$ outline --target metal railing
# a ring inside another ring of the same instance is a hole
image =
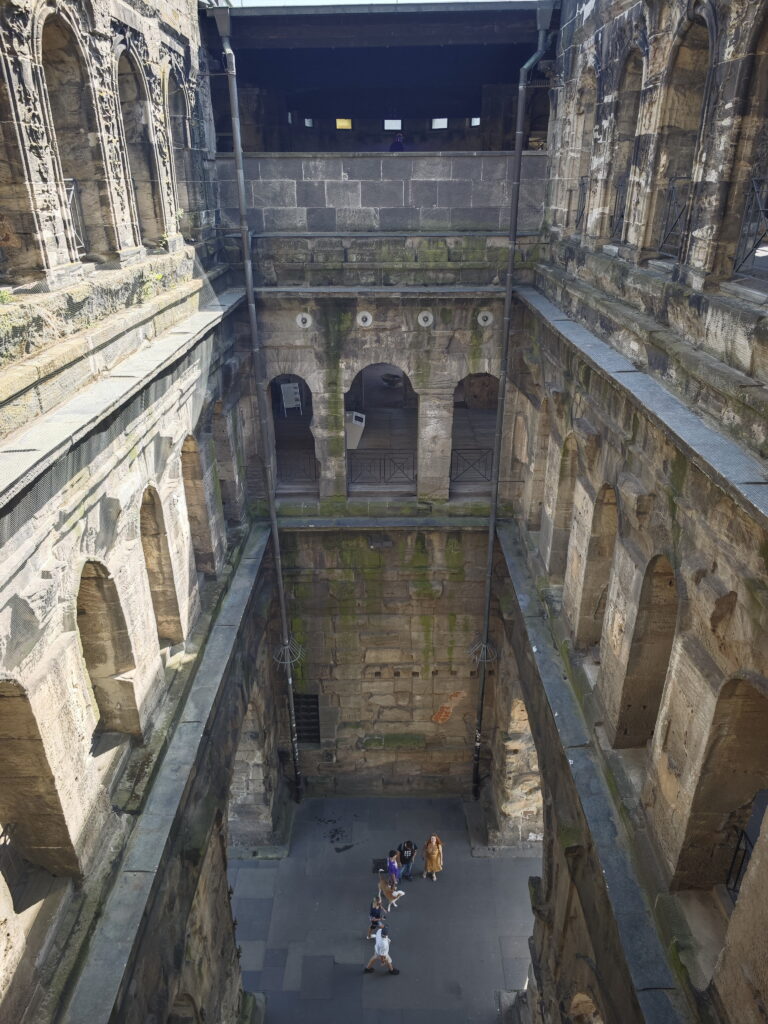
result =
[[[734,264],[734,273],[738,272],[762,275],[768,275],[768,178],[752,178],[749,185],[746,202]]]
[[[692,181],[689,177],[677,177],[671,179],[667,187],[659,250],[673,256],[677,256],[680,250],[685,226],[686,214],[690,203]]]
[[[612,240],[617,241],[622,241],[623,228],[625,219],[625,212],[627,200],[629,177],[626,175],[618,179],[615,186],[615,193],[614,206],[610,223],[610,235]]]
[[[348,480],[350,484],[368,484],[372,485],[399,484],[416,485],[416,452],[412,450],[398,450],[369,449],[347,451],[348,471]]]
[[[74,234],[78,255],[84,256],[88,248],[87,237],[80,196],[79,182],[73,178],[65,178],[64,182],[66,193],[66,198]]]
[[[577,231],[581,228],[585,213],[586,207],[586,202],[589,189],[589,176],[582,176],[579,180],[579,184],[575,224]]]
[[[300,450],[290,451],[276,451],[276,475],[278,483],[289,484],[314,484],[318,478],[317,460],[313,449]]]
[[[734,902],[737,901],[741,885],[753,851],[753,843],[745,831],[739,829],[739,839],[731,863],[726,880],[726,888]]]
[[[451,454],[450,479],[452,483],[463,483],[490,482],[492,478],[493,449],[488,448],[480,449],[453,449]]]

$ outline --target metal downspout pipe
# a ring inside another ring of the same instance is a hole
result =
[[[544,55],[549,45],[548,29],[551,12],[550,8],[540,13],[537,50],[520,69],[516,123],[515,147],[513,155],[510,196],[509,249],[502,330],[502,349],[493,455],[483,619],[481,639],[474,649],[478,660],[479,688],[473,758],[473,798],[479,799],[481,786],[480,771],[481,744],[487,665],[494,657],[489,639],[495,537],[499,483],[499,473],[511,332],[513,277],[517,245],[520,189],[523,149],[525,108],[529,74]],[[542,21],[547,21],[543,28]]]
[[[212,11],[222,42],[229,93],[239,212],[239,218],[245,286],[256,383],[256,395],[261,437],[261,451],[265,472],[270,525],[281,626],[281,656],[277,659],[286,671],[292,759],[293,763],[296,801],[300,802],[304,790],[300,764],[296,722],[292,668],[293,654],[287,612],[275,499],[275,481],[271,424],[268,413],[264,354],[259,340],[252,264],[250,232],[247,220],[247,207],[235,59],[230,40],[230,10],[218,8]]]

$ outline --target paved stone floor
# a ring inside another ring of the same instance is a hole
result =
[[[282,861],[232,861],[230,872],[245,988],[267,995],[267,1024],[465,1024],[498,1021],[496,991],[522,987],[527,971],[527,939],[532,927],[526,879],[539,871],[539,858],[506,852],[494,857],[472,857],[460,799],[335,798],[305,800],[297,810],[290,855]],[[436,884],[415,875],[387,922],[391,935],[391,956],[401,975],[363,974],[363,966],[373,952],[373,942],[366,940],[367,909],[378,884],[371,862],[408,837],[421,847],[430,831],[436,831],[445,843],[445,869]]]

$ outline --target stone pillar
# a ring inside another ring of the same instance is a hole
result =
[[[203,434],[199,442],[199,454],[201,467],[205,514],[210,531],[211,551],[210,570],[205,569],[215,574],[219,572],[225,560],[227,548],[226,529],[221,491],[217,474],[215,447],[212,434]]]
[[[446,501],[449,495],[452,442],[453,407],[453,390],[445,387],[423,387],[419,393],[417,456],[417,492],[419,499],[429,501]]]
[[[182,478],[181,458],[180,453],[170,459],[161,491],[162,501],[166,519],[166,530],[183,633],[187,637],[200,613],[200,603],[189,517],[187,513],[185,493]]]
[[[315,439],[316,450],[315,454],[319,462],[319,494],[321,499],[326,498],[345,499],[347,491],[346,445],[344,423],[344,395],[342,390],[338,368],[324,372],[326,385],[322,390],[313,388],[313,415],[312,432]]]
[[[220,401],[212,418],[212,429],[221,499],[227,523],[235,525],[241,523],[245,517],[245,495],[242,471],[242,459],[240,451],[236,406],[230,406],[225,409]]]
[[[583,482],[577,478],[574,492],[573,515],[568,546],[563,594],[563,612],[573,635],[577,636],[579,632],[579,623],[590,542],[594,510],[594,503]]]
[[[554,532],[554,523],[557,504],[562,445],[555,436],[549,436],[544,484],[544,498],[541,517],[541,523],[539,539],[539,550],[544,564],[548,569],[551,556]]]

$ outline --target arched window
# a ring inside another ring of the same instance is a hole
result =
[[[720,883],[727,884],[736,895],[742,879],[733,873],[734,859],[745,834],[749,842],[743,848],[749,852],[757,839],[765,810],[768,785],[768,696],[764,690],[748,680],[737,678],[726,683],[719,694],[698,779],[675,877],[676,887],[709,889]],[[747,856],[740,866],[742,878],[748,862]]]
[[[655,200],[651,212],[650,245],[672,256],[678,256],[683,236],[692,187],[694,163],[702,119],[710,59],[708,30],[703,21],[694,21],[688,28],[675,54],[662,105],[662,116],[659,128],[659,146],[654,183]]]
[[[313,416],[312,394],[304,379],[295,375],[287,374],[278,376],[271,381],[270,386],[276,455],[276,486],[279,493],[299,493],[316,495],[318,491],[319,467],[315,452],[315,440],[311,428]]]
[[[642,585],[624,682],[614,745],[618,747],[642,747],[653,736],[664,687],[676,626],[678,607],[678,596],[674,569],[665,556],[659,555],[651,560],[646,569]]]
[[[150,246],[159,246],[165,232],[160,194],[157,160],[151,128],[152,114],[143,79],[136,66],[133,57],[127,51],[123,51],[118,61],[118,89],[123,129],[138,221],[135,230],[136,240]]]
[[[39,276],[43,268],[42,254],[38,238],[37,224],[26,179],[25,163],[21,151],[13,106],[7,84],[1,73],[5,70],[0,62],[0,281],[4,284]]]
[[[555,580],[562,580],[565,572],[573,509],[574,492],[578,466],[578,449],[575,437],[571,434],[567,437],[563,446],[560,463],[556,502],[553,516],[551,544],[548,565],[550,576]]]
[[[348,480],[349,494],[385,493],[410,496],[416,492],[418,419],[418,397],[407,375],[398,367],[383,363],[368,366],[358,373],[345,397],[345,416]]]
[[[97,731],[141,734],[133,677],[135,662],[132,645],[117,589],[113,577],[102,564],[90,560],[83,567],[77,599],[77,625],[84,659],[98,712]]]
[[[206,491],[204,471],[199,447],[194,437],[188,436],[184,441],[181,454],[182,476],[196,568],[198,572],[211,576],[216,575],[216,558]]]
[[[451,461],[450,470],[450,497],[466,494],[489,494],[491,489],[493,455],[499,386],[498,378],[490,374],[471,374],[463,379],[454,390]]]
[[[641,54],[634,49],[629,54],[618,86],[610,176],[611,191],[608,197],[611,206],[610,237],[617,241],[622,241],[630,172],[634,155],[643,75],[643,64]]]
[[[584,560],[584,569],[579,602],[574,627],[574,640],[577,648],[586,648],[598,642],[601,636],[617,529],[617,502],[615,489],[606,484],[599,492],[594,506],[589,541]]]
[[[8,678],[0,678],[0,821],[0,869],[15,902],[25,876],[23,860],[38,865],[57,875],[79,875],[80,868],[56,785],[56,780],[29,696],[20,683]],[[7,875],[5,870],[15,868],[12,878]],[[17,912],[27,908],[15,906]]]
[[[184,638],[174,580],[172,563],[160,497],[154,488],[148,487],[143,495],[140,512],[140,532],[160,648],[182,643]]]
[[[176,73],[171,71],[168,81],[168,111],[170,126],[170,137],[172,149],[178,224],[185,237],[191,237],[191,212],[193,204],[194,189],[192,178],[192,153],[190,145],[190,123],[187,97],[178,80]]]
[[[48,99],[68,205],[68,220],[75,250],[81,259],[87,259],[90,255],[105,256],[115,253],[116,246],[99,130],[92,91],[79,43],[74,34],[59,16],[51,16],[46,20],[42,35],[42,62]]]
[[[576,163],[577,175],[577,197],[573,225],[576,231],[582,231],[586,223],[587,205],[589,193],[594,129],[595,125],[597,90],[595,71],[590,67],[584,71],[580,84],[577,99],[577,111],[578,119],[575,131],[575,143],[578,148]]]

